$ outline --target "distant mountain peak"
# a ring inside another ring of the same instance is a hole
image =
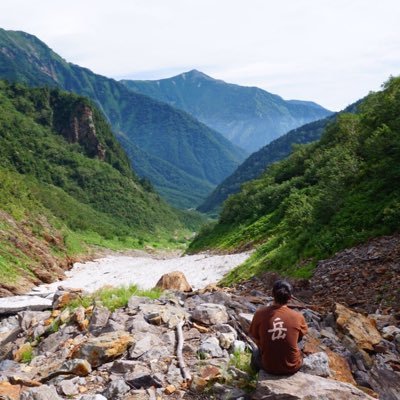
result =
[[[215,79],[198,70],[194,69],[191,70],[183,73],[176,76],[176,78],[181,77],[182,79],[186,79],[188,78],[194,80],[200,79],[215,80]]]

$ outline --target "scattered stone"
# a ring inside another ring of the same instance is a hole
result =
[[[70,380],[64,380],[59,383],[59,387],[62,393],[66,396],[73,396],[79,394],[78,386],[73,382]]]
[[[94,395],[84,395],[79,398],[79,400],[107,400],[107,398],[100,394],[96,394]]]
[[[84,358],[90,363],[92,367],[97,367],[103,363],[111,361],[115,358],[123,354],[134,341],[133,336],[124,331],[117,331],[104,334],[98,337],[90,338],[84,343],[74,350],[71,356],[73,358]]]
[[[184,292],[191,292],[192,288],[188,282],[185,276],[181,271],[175,271],[162,275],[155,287],[164,290],[170,290]]]
[[[127,384],[131,387],[135,389],[148,388],[153,387],[160,388],[163,386],[162,379],[158,376],[154,374],[148,374],[144,373],[146,374],[139,374],[135,376],[130,376],[129,379],[126,379]]]
[[[130,390],[130,388],[125,382],[123,379],[119,379],[112,381],[107,388],[104,393],[104,396],[109,399],[118,399],[125,394]]]
[[[6,381],[2,382],[0,382],[0,399],[13,400],[19,400],[20,398],[21,390],[21,386],[19,385],[13,385],[10,383]]]
[[[105,307],[100,306],[96,306],[93,311],[89,324],[89,332],[96,336],[100,333],[102,329],[106,326],[110,316],[110,311]]]
[[[325,352],[318,352],[308,356],[303,359],[303,364],[301,368],[301,372],[319,376],[324,377],[328,377],[331,375],[329,367],[329,358]]]
[[[369,351],[374,350],[374,345],[377,345],[382,339],[382,338],[375,326],[370,319],[345,307],[342,305],[337,303],[335,306],[336,322],[343,331],[352,338],[360,349]]]
[[[27,391],[23,392],[21,396],[21,400],[63,400],[58,395],[55,388],[51,386],[43,385],[41,386],[36,388],[28,389]]]
[[[213,337],[209,337],[200,344],[199,350],[199,354],[202,355],[208,355],[208,357],[223,357],[224,354],[223,351],[219,345],[219,342],[217,338]]]

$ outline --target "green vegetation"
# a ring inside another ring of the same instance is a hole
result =
[[[297,147],[287,159],[274,164],[258,179],[243,185],[241,192],[230,197],[225,203],[218,223],[203,230],[189,247],[189,252],[210,248],[234,251],[251,248],[257,249],[251,258],[224,279],[225,284],[244,279],[267,270],[273,270],[296,277],[308,277],[312,272],[317,260],[325,258],[344,248],[349,247],[373,237],[397,232],[400,227],[400,119],[398,111],[400,107],[400,78],[392,78],[385,85],[383,91],[371,94],[361,103],[358,114],[344,114],[339,116],[336,121],[328,126],[319,142]]]
[[[25,349],[22,351],[21,356],[21,360],[19,360],[23,363],[25,363],[29,364],[32,360],[34,356],[34,352],[32,347],[29,344],[24,347]]]
[[[91,295],[83,296],[70,302],[66,307],[71,309],[75,309],[81,306],[86,308],[94,304],[100,304],[108,309],[112,312],[119,308],[125,307],[132,296],[147,297],[151,299],[156,299],[160,297],[162,293],[162,291],[158,289],[144,290],[139,289],[136,285],[131,285],[129,286],[123,286],[114,288],[110,287],[105,287],[98,290]]]
[[[227,83],[212,78],[196,70],[193,70],[171,78],[153,81],[138,81],[126,80],[120,81],[127,87],[132,90],[169,104],[190,114],[203,123],[221,133],[235,144],[250,153],[254,152],[274,139],[294,128],[327,116],[331,112],[314,103],[302,101],[285,101],[280,97],[255,87],[245,87]]]
[[[336,117],[342,113],[356,113],[359,101],[347,107],[344,111],[329,116],[323,119],[309,123],[293,130],[292,130],[276,139],[248,157],[229,177],[222,181],[197,209],[202,212],[212,215],[217,215],[224,201],[232,194],[239,192],[242,184],[248,181],[259,178],[269,165],[285,158],[291,153],[295,145],[310,143],[319,140],[327,125],[335,121]]]
[[[245,157],[245,152],[236,147],[217,132],[200,123],[188,114],[173,107],[127,89],[123,84],[111,79],[95,74],[87,69],[68,63],[55,53],[36,37],[23,32],[0,30],[0,78],[35,86],[57,87],[92,99],[109,121],[118,139],[122,143],[137,174],[150,180],[156,188],[171,204],[184,208],[195,208],[216,185],[233,171]],[[45,108],[42,116],[38,116],[39,120],[52,117]],[[63,100],[62,106],[68,113],[68,107]],[[59,113],[62,122],[66,117]],[[111,165],[116,166],[110,159]]]
[[[242,352],[238,351],[231,354],[229,365],[234,367],[239,370],[247,374],[247,377],[242,377],[239,382],[235,381],[235,385],[249,392],[255,390],[257,382],[258,372],[254,371],[250,364],[252,352],[249,350]],[[225,381],[228,385],[233,379],[228,376]]]
[[[164,202],[146,181],[139,180],[132,171],[128,159],[98,110],[87,99],[55,89],[30,89],[20,84],[10,84],[0,80],[0,284],[16,284],[23,279],[31,280],[40,275],[42,266],[60,262],[67,257],[87,252],[89,244],[117,250],[145,246],[169,248],[183,247],[185,241],[204,219],[198,213],[174,210]]]

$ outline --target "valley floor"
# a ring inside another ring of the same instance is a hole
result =
[[[188,256],[182,256],[177,252],[160,251],[153,253],[136,250],[126,253],[113,253],[91,261],[80,263],[75,263],[73,268],[66,272],[66,278],[49,284],[43,284],[33,288],[28,297],[22,296],[30,303],[34,295],[42,297],[54,294],[59,286],[66,288],[81,289],[87,292],[92,292],[104,286],[119,286],[135,284],[142,289],[152,289],[163,274],[174,271],[179,271],[184,273],[189,283],[194,290],[203,288],[209,284],[218,282],[225,274],[243,262],[249,257],[250,253],[246,253],[227,255],[210,255],[206,253]],[[0,309],[10,306],[16,301],[19,305],[22,300],[21,296],[0,298]]]

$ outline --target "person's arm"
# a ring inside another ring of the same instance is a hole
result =
[[[301,318],[299,332],[299,340],[298,338],[299,342],[308,331],[308,327],[304,317],[301,313]]]
[[[252,321],[249,328],[249,335],[254,341],[257,345],[258,346],[260,345],[259,328],[258,318],[256,317],[257,313],[258,312],[256,312],[253,317]]]

